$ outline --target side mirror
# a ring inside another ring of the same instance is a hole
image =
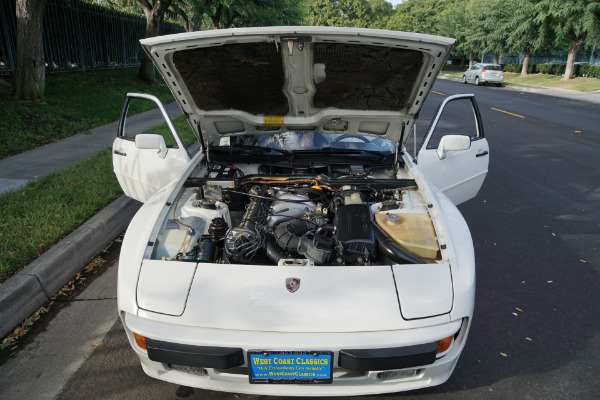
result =
[[[157,153],[160,158],[165,158],[167,153],[167,148],[164,139],[161,135],[155,134],[139,134],[135,136],[135,144],[136,148],[140,149],[144,149],[157,150]]]
[[[447,152],[452,151],[457,151],[466,150],[470,148],[471,142],[471,138],[465,135],[447,135],[442,137],[438,146],[437,151],[438,156],[440,160],[445,159]]]

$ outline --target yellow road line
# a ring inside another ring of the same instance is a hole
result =
[[[444,96],[446,96],[446,94],[440,92],[434,91],[432,89],[432,93],[434,93]]]
[[[492,108],[491,109],[493,110],[504,113],[521,118],[525,119],[526,117],[506,111],[500,109]]]

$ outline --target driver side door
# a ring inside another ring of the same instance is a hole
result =
[[[113,168],[119,182],[125,194],[144,203],[154,194],[172,181],[178,178],[190,161],[190,157],[160,100],[154,96],[145,94],[129,93],[125,101],[118,130],[117,137],[113,143]],[[162,135],[148,132],[161,124],[166,124],[167,130]],[[142,107],[141,102],[151,104],[152,112],[135,115],[139,110],[148,108],[148,104]]]
[[[488,172],[489,158],[489,145],[485,138],[479,110],[473,94],[461,94],[447,97],[441,104],[433,120],[423,141],[417,157],[417,164],[423,175],[456,205],[460,204],[476,196],[482,185]]]

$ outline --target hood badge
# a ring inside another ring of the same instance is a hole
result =
[[[286,287],[289,292],[292,293],[296,292],[299,289],[300,285],[300,279],[298,278],[289,277],[291,278],[286,278]]]

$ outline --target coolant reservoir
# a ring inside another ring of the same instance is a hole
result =
[[[437,241],[433,224],[428,214],[404,213],[388,213],[380,212],[375,215],[377,225],[400,247],[410,253],[418,257],[432,259],[436,258],[439,250],[439,246]]]
[[[202,230],[201,234],[208,234],[208,228],[214,218],[223,218],[231,229],[231,220],[229,210],[226,203],[209,199],[203,199],[197,200],[194,196],[190,196],[189,200],[181,208],[181,218],[198,217],[205,221],[203,232]]]

